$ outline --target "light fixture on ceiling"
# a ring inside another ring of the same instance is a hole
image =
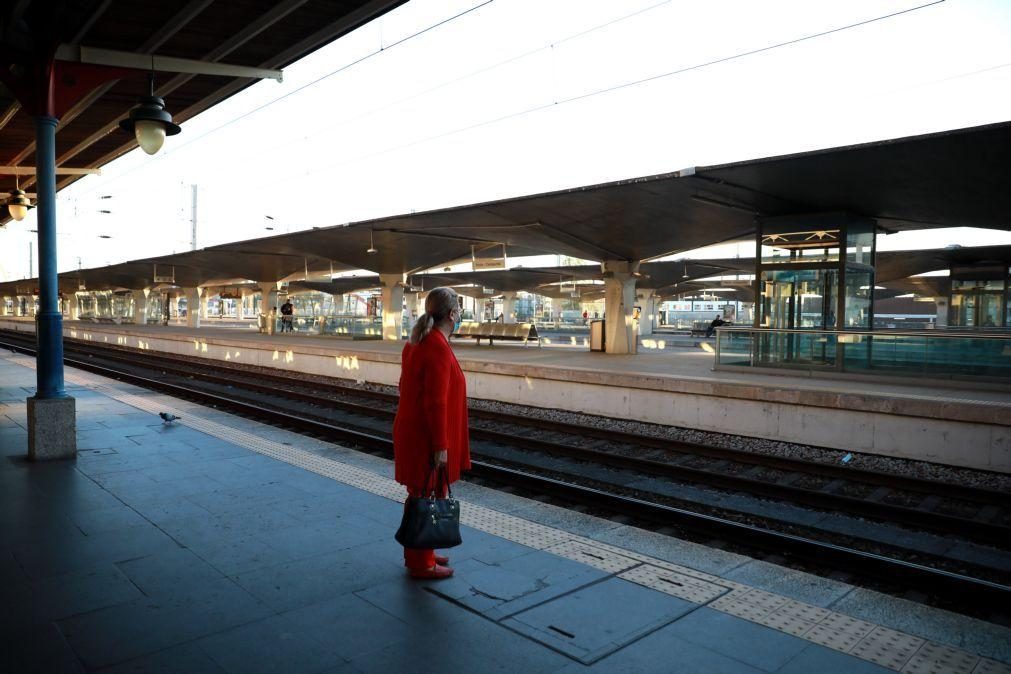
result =
[[[140,97],[137,107],[130,111],[128,118],[120,121],[119,125],[121,129],[134,134],[139,145],[148,155],[155,155],[162,147],[166,136],[171,136],[180,133],[181,128],[172,122],[172,115],[165,110],[165,103],[163,99],[154,95],[154,75],[152,72],[149,76],[149,95]]]
[[[682,278],[686,278],[685,279],[689,278],[689,275],[687,265],[687,258],[684,262],[683,269],[683,273]]]
[[[21,221],[27,216],[28,210],[32,207],[29,199],[24,191],[19,188],[18,174],[15,171],[15,178],[16,184],[15,188],[10,194],[6,204],[10,216],[16,221]]]
[[[371,255],[379,252],[375,247],[374,242],[374,230],[370,229],[370,245],[366,252],[366,253]]]

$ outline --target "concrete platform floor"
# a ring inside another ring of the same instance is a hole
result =
[[[735,555],[459,482],[456,492],[463,499],[464,545],[449,552],[458,576],[445,582],[417,582],[406,579],[392,534],[399,520],[402,489],[391,480],[390,462],[102,378],[68,369],[67,380],[79,408],[77,461],[27,463],[24,397],[33,393],[34,360],[4,353],[0,366],[0,672],[416,672],[419,661],[443,672],[965,672],[1011,672],[1011,630]],[[182,420],[165,427],[156,412],[175,412]]]

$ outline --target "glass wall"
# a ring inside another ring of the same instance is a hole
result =
[[[1006,326],[1008,300],[1006,296],[1007,281],[1004,277],[999,279],[951,279],[951,290],[949,325],[964,328],[997,328]]]
[[[756,271],[758,303],[756,327],[787,329],[834,329],[838,330],[870,328],[873,318],[875,227],[873,221],[837,214],[804,217],[772,218],[760,220],[758,239],[758,267]]]

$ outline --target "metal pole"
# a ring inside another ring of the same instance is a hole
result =
[[[192,191],[191,214],[191,250],[197,250],[197,202],[198,186],[194,184],[191,185]]]
[[[58,309],[57,255],[56,234],[56,186],[55,133],[58,119],[47,116],[38,116],[36,120],[36,177],[39,262],[39,312],[37,316],[37,386],[36,399],[61,398],[67,397],[64,387],[62,317]]]

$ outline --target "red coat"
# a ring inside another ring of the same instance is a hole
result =
[[[445,335],[439,329],[433,329],[418,345],[405,344],[402,354],[402,371],[400,381],[400,397],[393,430],[395,465],[395,479],[400,483],[417,490],[421,490],[430,471],[431,453],[448,449],[447,467],[450,482],[458,481],[461,471],[471,468],[465,378]]]

